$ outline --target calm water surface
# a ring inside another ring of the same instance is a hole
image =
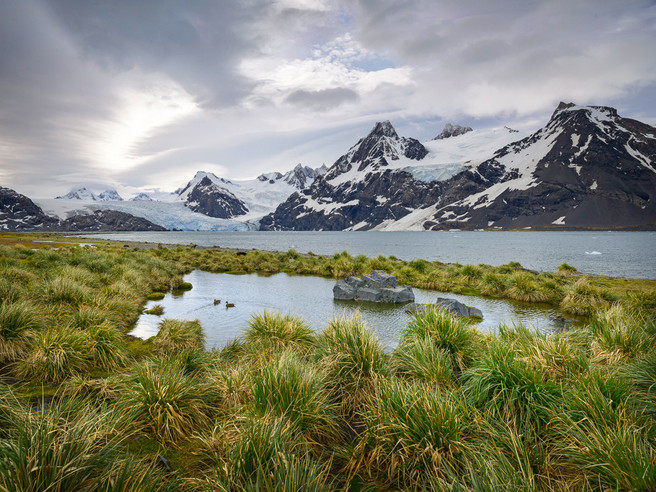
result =
[[[99,234],[92,237],[129,241],[209,246],[276,251],[286,251],[292,248],[302,253],[312,252],[328,256],[346,250],[353,255],[363,254],[369,257],[393,255],[401,259],[410,260],[419,258],[447,263],[502,265],[514,261],[520,262],[524,267],[541,271],[556,271],[559,265],[566,262],[584,273],[633,278],[656,278],[656,232],[599,232],[481,231],[453,232],[441,231],[405,232],[140,232]]]
[[[193,289],[176,296],[169,292],[162,301],[148,301],[146,310],[160,303],[165,309],[163,316],[142,314],[132,334],[144,338],[157,335],[159,321],[165,318],[199,320],[206,334],[208,347],[219,347],[242,334],[253,314],[261,313],[265,310],[288,312],[300,316],[316,331],[322,331],[331,319],[344,313],[351,314],[358,311],[386,347],[395,347],[400,331],[405,327],[411,315],[406,314],[402,305],[392,305],[334,300],[332,291],[335,281],[317,277],[293,276],[282,273],[266,277],[255,274],[241,275],[223,274],[195,271],[185,276],[185,281],[192,283]],[[565,326],[556,309],[544,309],[512,302],[414,289],[416,302],[432,303],[437,296],[454,298],[468,305],[481,309],[485,318],[477,327],[483,331],[494,332],[501,323],[509,324],[520,321],[537,328],[550,331]],[[235,303],[235,307],[226,309],[225,302]],[[214,305],[214,299],[221,299],[221,304]]]

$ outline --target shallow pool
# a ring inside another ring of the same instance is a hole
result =
[[[400,331],[405,328],[411,316],[405,313],[403,305],[384,305],[373,303],[334,300],[332,292],[335,280],[317,277],[288,275],[283,272],[269,277],[256,274],[238,275],[195,271],[185,276],[184,280],[193,284],[193,290],[176,293],[168,293],[163,300],[147,302],[146,310],[158,304],[165,308],[162,316],[142,314],[131,334],[145,339],[157,334],[159,322],[165,318],[199,320],[206,334],[208,347],[219,347],[242,334],[253,314],[269,310],[293,313],[303,318],[316,331],[320,331],[335,317],[359,311],[366,322],[377,334],[384,346],[393,347],[397,344]],[[482,331],[495,332],[500,324],[522,322],[545,331],[551,331],[565,327],[568,323],[557,309],[540,307],[504,300],[494,300],[478,297],[414,289],[417,303],[433,303],[438,296],[452,298],[481,310],[485,318],[477,326]],[[214,304],[215,299],[221,300],[221,304]],[[226,308],[228,302],[235,306]]]

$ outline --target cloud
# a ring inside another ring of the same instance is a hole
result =
[[[308,108],[314,110],[324,110],[331,109],[346,103],[356,101],[360,98],[355,91],[345,88],[332,88],[313,91],[301,90],[301,89],[291,92],[285,99],[285,101],[295,106],[303,108]]]

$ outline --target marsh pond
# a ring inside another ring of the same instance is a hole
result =
[[[186,275],[183,279],[193,285],[193,290],[167,293],[164,299],[157,301],[148,301],[145,311],[158,304],[164,307],[163,315],[142,314],[131,334],[145,339],[157,334],[161,319],[170,318],[191,320],[198,319],[205,331],[207,348],[221,347],[242,334],[254,314],[259,314],[266,310],[290,313],[300,316],[317,332],[322,331],[333,318],[358,312],[368,325],[377,335],[383,345],[391,349],[397,344],[400,332],[404,329],[411,318],[405,311],[403,305],[385,305],[376,303],[334,300],[332,290],[336,280],[317,277],[288,275],[284,273],[267,276],[252,274],[237,275],[222,273],[212,273],[196,270]],[[433,303],[438,296],[452,298],[481,310],[484,316],[483,321],[477,324],[478,329],[485,332],[495,332],[500,324],[510,324],[520,322],[543,331],[553,331],[569,326],[572,320],[563,318],[559,309],[509,301],[424,290],[414,288],[417,303]],[[229,302],[235,306],[226,307]]]

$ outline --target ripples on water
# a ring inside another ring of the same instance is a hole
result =
[[[208,347],[222,347],[228,341],[240,336],[253,315],[268,310],[287,312],[300,316],[316,331],[322,331],[334,317],[359,311],[366,322],[377,334],[382,343],[390,348],[396,345],[400,331],[405,327],[411,315],[406,314],[402,305],[387,305],[334,300],[332,291],[335,281],[317,277],[294,276],[282,273],[266,277],[255,274],[237,275],[195,271],[185,276],[185,281],[192,283],[194,289],[175,295],[169,292],[162,301],[149,301],[146,310],[157,304],[164,305],[164,316],[142,314],[132,334],[144,338],[154,336],[158,330],[158,323],[165,318],[199,320],[206,334]],[[481,331],[495,332],[500,323],[511,324],[519,321],[542,330],[549,331],[561,328],[563,324],[559,311],[507,301],[414,289],[417,303],[432,303],[438,297],[454,298],[470,306],[479,308],[484,314],[484,320],[477,326]],[[235,308],[225,308],[226,302],[235,303]],[[220,299],[222,304],[214,305],[214,299]]]

